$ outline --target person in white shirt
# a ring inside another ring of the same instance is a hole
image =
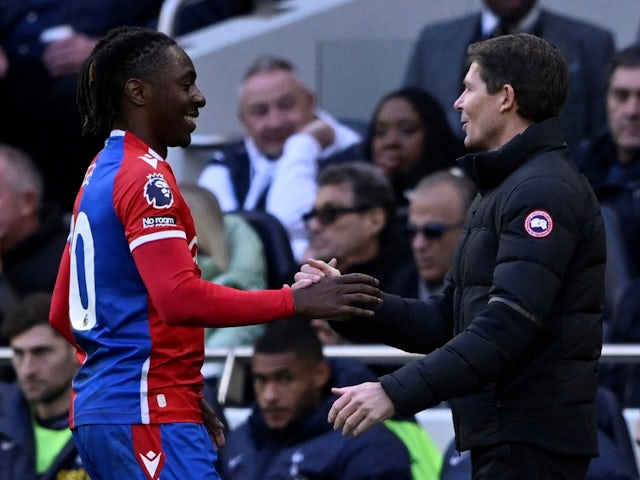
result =
[[[201,173],[197,183],[211,191],[217,196],[223,211],[262,209],[276,216],[288,232],[295,259],[299,259],[308,246],[309,235],[301,216],[311,209],[317,191],[316,178],[318,171],[324,164],[351,159],[358,154],[361,143],[360,135],[317,107],[316,97],[298,76],[293,65],[286,59],[273,56],[264,56],[257,59],[248,69],[239,88],[238,116],[245,130],[245,137],[214,152],[211,162]]]

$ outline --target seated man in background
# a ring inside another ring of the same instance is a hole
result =
[[[336,397],[329,392],[332,384],[332,370],[322,353],[322,345],[315,332],[308,322],[294,319],[275,323],[267,326],[263,335],[256,341],[251,366],[253,386],[257,401],[248,420],[230,433],[224,448],[220,450],[219,469],[222,477],[229,480],[255,480],[267,478],[336,478],[354,480],[412,479],[409,455],[401,441],[383,425],[378,425],[361,436],[354,438],[345,437],[327,422],[328,410]]]
[[[396,434],[404,443],[410,453],[413,480],[439,480],[442,464],[442,455],[429,435],[417,421],[415,417],[405,418],[395,417],[385,421],[384,425]],[[345,357],[336,357],[327,359],[332,369],[334,381],[333,386],[337,387],[372,381],[376,381],[377,375],[371,367],[355,358]],[[351,342],[332,329],[328,321],[323,319],[312,319],[311,324],[323,345],[347,345]]]
[[[407,232],[410,239],[415,263],[420,278],[416,298],[424,299],[441,291],[445,275],[452,263],[466,212],[476,193],[475,185],[458,169],[453,170],[441,170],[422,179],[411,193],[408,214]]]
[[[59,264],[69,232],[68,224],[65,220],[63,213],[56,204],[42,203],[43,191],[43,177],[29,156],[23,151],[8,145],[0,144],[0,254],[4,276],[15,293],[19,296],[38,291],[53,291]]]
[[[49,293],[40,292],[28,295],[17,303],[7,314],[1,332],[9,341],[13,353],[12,362],[17,378],[15,384],[0,383],[0,480],[25,480],[88,479],[73,441],[69,425],[69,407],[72,394],[71,383],[79,365],[76,358],[74,347],[49,325],[48,320],[51,297]]]
[[[622,229],[616,230],[608,224],[607,237],[608,247],[617,245],[617,250],[608,254],[608,262],[613,262],[616,255],[620,257],[624,268],[614,269],[615,275],[608,279],[605,292],[605,341],[621,343],[640,342],[640,330],[638,320],[640,313],[640,222],[640,45],[635,45],[621,50],[613,58],[608,68],[606,105],[608,128],[582,143],[575,156],[576,162],[592,186],[602,206],[609,208]],[[600,371],[602,382],[616,392],[625,407],[640,405],[640,388],[636,366],[615,364],[604,366]]]
[[[304,215],[311,235],[311,244],[302,259],[313,258],[328,261],[334,257],[337,261],[337,267],[343,272],[360,272],[376,277],[380,282],[380,290],[403,296],[415,297],[417,289],[417,275],[407,243],[400,233],[400,226],[396,216],[396,204],[390,182],[378,168],[369,163],[364,162],[346,162],[328,166],[318,175],[318,190],[312,209]]]
[[[245,130],[245,138],[214,152],[211,162],[200,175],[198,183],[213,192],[217,197],[223,210],[265,210],[278,218],[289,234],[294,255],[297,260],[308,246],[308,234],[301,216],[310,209],[316,193],[316,178],[320,163],[337,161],[360,145],[361,136],[318,109],[315,96],[299,77],[293,65],[285,59],[271,56],[257,58],[246,72],[239,90],[238,117]]]
[[[588,179],[600,201],[613,206],[624,228],[627,251],[632,263],[631,268],[637,275],[640,271],[640,251],[637,247],[640,242],[640,46],[636,45],[624,49],[616,54],[609,65],[606,105],[608,123],[606,129],[582,143],[575,156],[578,166]]]

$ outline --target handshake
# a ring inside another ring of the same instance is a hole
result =
[[[383,293],[378,287],[378,280],[368,275],[357,273],[342,275],[335,265],[335,258],[328,263],[319,260],[309,259],[295,276],[295,282],[292,286],[296,314],[309,318],[330,318],[334,320],[344,319],[352,315],[367,316],[373,315],[376,307],[382,303]]]

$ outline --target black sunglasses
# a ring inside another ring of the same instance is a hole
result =
[[[341,216],[345,214],[362,212],[370,209],[371,207],[359,206],[361,207],[325,207],[318,209],[314,208],[309,212],[302,216],[303,221],[308,224],[311,219],[316,218],[321,225],[327,226],[333,223]]]
[[[428,223],[420,226],[409,224],[406,227],[406,232],[409,238],[412,240],[420,233],[427,239],[436,240],[441,238],[447,231],[459,228],[464,224],[461,222],[456,224]]]

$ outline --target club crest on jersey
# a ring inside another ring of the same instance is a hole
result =
[[[155,173],[148,175],[148,181],[144,188],[144,195],[147,202],[155,208],[160,209],[165,209],[172,206],[174,199],[173,195],[169,186],[161,173]]]
[[[553,220],[550,214],[543,210],[536,210],[527,215],[524,224],[525,229],[530,236],[537,238],[542,238],[547,236],[553,231]]]

